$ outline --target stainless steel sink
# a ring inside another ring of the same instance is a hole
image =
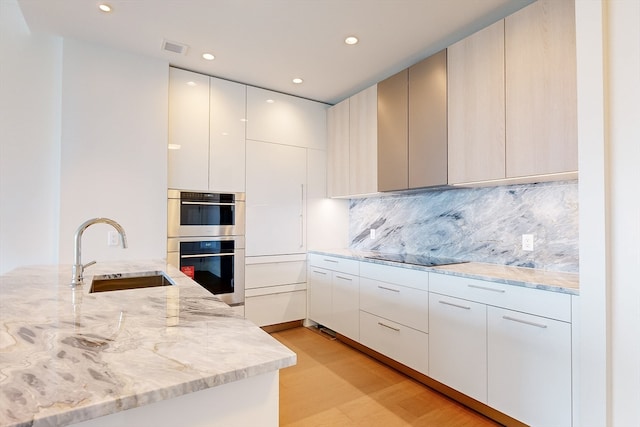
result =
[[[90,293],[123,290],[176,285],[163,271],[148,271],[150,272],[128,273],[120,273],[94,276],[91,284]]]

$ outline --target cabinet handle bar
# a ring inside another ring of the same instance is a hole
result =
[[[396,331],[396,332],[400,332],[400,329],[396,328],[393,327],[385,324],[381,322],[378,322],[378,326],[379,325],[386,328]]]
[[[378,288],[381,289],[398,293],[400,293],[400,290],[386,287],[378,285]]]
[[[327,275],[327,272],[320,271],[316,270],[313,270],[313,272],[318,274]]]
[[[439,303],[442,304],[450,306],[467,310],[470,310],[471,308],[472,307],[460,305],[452,303],[445,301],[439,300]]]
[[[491,291],[500,293],[504,293],[507,292],[503,289],[498,289],[487,287],[476,285],[468,284],[468,287],[477,289]]]
[[[325,262],[338,263],[338,261],[337,260],[329,259],[325,259],[327,258],[323,259]]]
[[[515,318],[508,316],[503,316],[503,319],[520,323],[540,328],[547,328],[547,325],[529,321],[524,320]]]
[[[352,281],[353,279],[346,277],[338,275],[336,275],[336,278],[342,279],[343,280]]]

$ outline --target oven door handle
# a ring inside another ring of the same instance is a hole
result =
[[[219,253],[215,254],[204,254],[186,255],[182,255],[179,257],[183,259],[194,258],[200,258],[213,257],[232,256],[235,254],[233,253]]]
[[[215,206],[233,206],[236,204],[234,203],[226,203],[206,202],[195,202],[181,201],[181,204],[186,205],[194,205]]]

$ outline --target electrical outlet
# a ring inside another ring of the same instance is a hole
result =
[[[119,235],[117,231],[108,231],[108,243],[107,241],[108,246],[118,246],[120,242],[119,237]]]
[[[532,234],[523,234],[522,237],[522,250],[527,251],[533,251],[534,249],[534,235]]]
[[[374,228],[370,229],[370,239],[375,239],[376,237],[376,229],[372,229]]]

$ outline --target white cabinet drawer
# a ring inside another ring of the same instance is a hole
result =
[[[368,262],[360,262],[360,276],[414,288],[428,291],[429,277],[429,273],[425,271],[415,270],[408,268],[396,267]]]
[[[306,316],[306,290],[297,290],[297,291],[268,294],[264,295],[248,296],[245,299],[245,317],[259,326],[263,326],[276,324],[304,319]]]
[[[528,288],[505,284],[436,273],[430,273],[429,286],[430,291],[446,295],[483,303],[494,306],[508,308],[512,310],[524,312],[567,322],[571,322],[571,296],[567,294]]]
[[[292,261],[290,262],[279,262],[251,264],[247,263],[245,266],[245,289],[249,289],[288,284],[306,282],[306,261]]]
[[[327,269],[334,271],[338,271],[353,275],[359,275],[359,262],[355,260],[316,254],[309,254],[308,259],[309,265]]]
[[[428,332],[428,292],[416,289],[375,280],[368,278],[361,277],[360,282],[360,309],[370,313],[404,325],[424,332]]]
[[[360,310],[360,342],[364,345],[409,367],[426,375],[428,371],[428,334],[416,330]]]

